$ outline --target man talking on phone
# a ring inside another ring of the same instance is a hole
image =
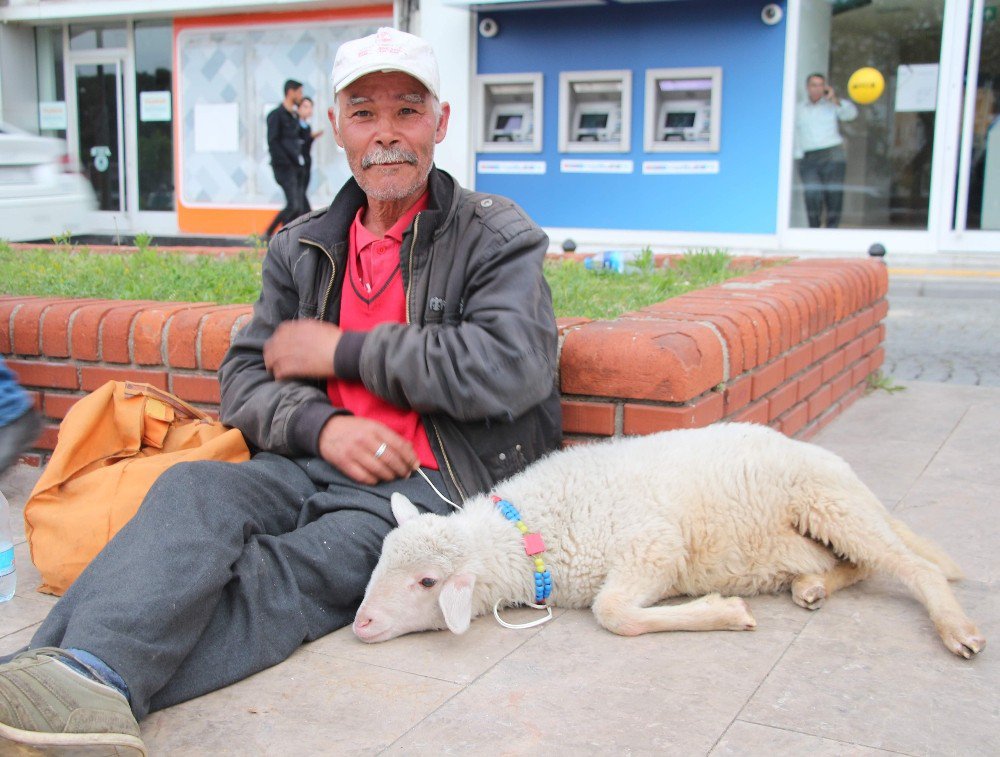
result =
[[[809,226],[816,229],[822,226],[823,210],[825,205],[825,227],[834,229],[839,226],[843,201],[843,187],[846,170],[846,155],[838,123],[854,120],[858,114],[856,106],[848,100],[841,100],[822,74],[812,73],[806,79],[807,100],[799,103],[796,110],[795,157],[799,159],[799,171],[803,186]]]

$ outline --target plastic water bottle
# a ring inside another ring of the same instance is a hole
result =
[[[603,252],[586,259],[583,266],[589,270],[607,270],[619,273],[632,272],[636,270],[634,263],[641,253],[637,251],[619,250],[612,250]]]
[[[5,496],[0,491],[0,602],[5,602],[13,598],[16,588],[16,567],[14,561],[14,552],[12,535],[9,516],[10,510],[9,504]]]

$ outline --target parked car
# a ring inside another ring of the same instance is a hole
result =
[[[89,231],[93,211],[97,208],[96,197],[90,184],[83,176],[71,170],[64,141],[28,133],[7,124],[0,123],[0,239],[11,241],[46,240],[68,233],[74,234]]]

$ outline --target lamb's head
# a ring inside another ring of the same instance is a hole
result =
[[[363,641],[371,643],[383,641],[411,632],[447,628],[456,634],[468,630],[472,613],[472,596],[476,574],[470,570],[471,551],[468,547],[460,517],[423,514],[402,494],[394,493],[391,499],[391,507],[399,527],[388,534],[383,543],[380,559],[367,586],[364,599],[356,615],[352,630]]]

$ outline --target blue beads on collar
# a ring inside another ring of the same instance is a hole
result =
[[[551,594],[552,588],[552,579],[551,574],[540,555],[546,548],[540,534],[529,532],[518,511],[510,502],[492,494],[491,499],[502,515],[516,526],[522,535],[526,554],[533,559],[535,574],[534,578],[535,590],[535,604],[544,604]]]

